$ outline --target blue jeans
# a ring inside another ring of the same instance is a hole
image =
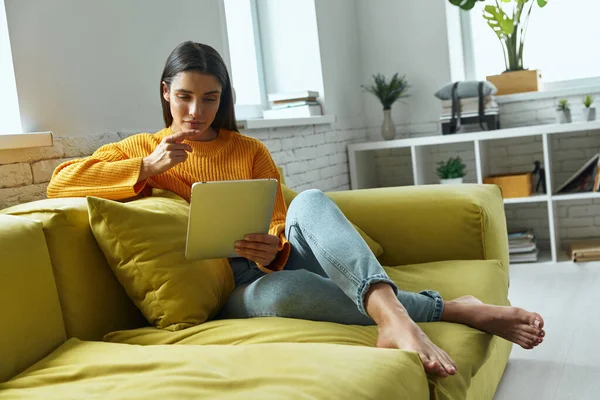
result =
[[[373,283],[386,282],[392,287],[401,303],[415,322],[440,321],[444,305],[439,293],[430,290],[417,293],[401,291],[388,276],[365,242],[349,222],[334,202],[319,190],[309,190],[301,193],[291,202],[287,215],[285,233],[291,245],[291,253],[284,270],[267,274],[259,270],[253,262],[241,257],[229,260],[235,279],[236,287],[230,299],[220,314],[219,318],[244,318],[264,316],[274,316],[357,325],[371,325],[375,322],[369,317],[365,308],[364,298]]]

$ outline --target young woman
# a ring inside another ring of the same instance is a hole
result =
[[[486,305],[474,297],[468,296],[444,302],[435,290],[416,293],[402,291],[390,279],[362,239],[334,203],[319,190],[308,190],[298,195],[287,210],[279,187],[269,234],[251,234],[235,245],[240,257],[230,260],[237,286],[222,314],[224,318],[240,318],[262,316],[276,316],[362,325],[378,324],[378,347],[408,349],[418,353],[427,372],[441,376],[456,375],[456,365],[446,353],[431,342],[415,322],[447,321],[464,324],[500,336],[530,350],[543,341],[543,318],[536,314],[517,308]],[[146,193],[151,187],[168,189],[189,200],[193,183],[199,181],[270,178],[280,179],[277,168],[265,146],[260,141],[237,133],[230,80],[223,58],[211,47],[200,43],[186,42],[176,47],[167,60],[160,82],[160,92],[165,128],[154,134],[139,134],[100,148],[91,157],[65,162],[57,168],[48,187],[48,197],[95,196],[118,200]]]

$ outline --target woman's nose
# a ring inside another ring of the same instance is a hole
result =
[[[194,103],[190,106],[189,114],[195,119],[197,119],[201,114],[201,108],[200,104]]]

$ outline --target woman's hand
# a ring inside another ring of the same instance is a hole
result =
[[[151,154],[144,158],[142,162],[142,166],[138,182],[142,181],[151,177],[167,171],[176,165],[185,161],[188,156],[188,152],[192,152],[192,146],[182,143],[184,140],[198,135],[200,131],[194,130],[184,131],[165,137]]]
[[[271,264],[275,258],[278,252],[279,238],[276,236],[268,234],[250,234],[245,237],[244,240],[236,242],[235,250],[240,256],[256,262],[262,266],[267,266]]]

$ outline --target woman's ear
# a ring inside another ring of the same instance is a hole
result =
[[[163,98],[168,102],[170,102],[170,95],[168,87],[166,83],[166,82],[163,81],[162,84],[163,94]]]

